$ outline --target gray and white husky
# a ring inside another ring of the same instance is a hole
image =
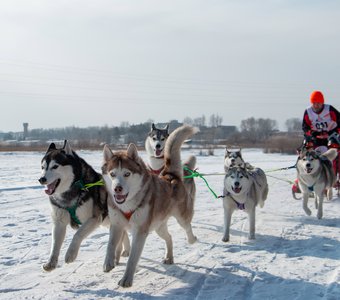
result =
[[[49,197],[52,213],[52,242],[50,256],[47,262],[43,266],[43,270],[50,271],[57,267],[59,254],[66,234],[66,229],[68,225],[77,230],[67,251],[65,257],[65,263],[71,263],[76,259],[82,241],[101,224],[109,226],[107,202],[108,194],[104,185],[101,174],[98,173],[72,150],[69,143],[66,140],[62,149],[57,149],[54,143],[51,143],[41,162],[42,173],[39,181],[41,185],[46,185],[45,192]],[[125,256],[129,250],[129,240],[125,234],[125,245]]]
[[[165,143],[169,135],[169,123],[163,128],[157,128],[154,123],[152,123],[150,132],[149,132],[147,137],[145,141],[145,149],[147,154],[148,160],[148,166],[151,171],[156,174],[160,174],[163,169],[164,165],[164,151]]]
[[[330,201],[332,197],[332,188],[335,182],[335,177],[332,162],[336,157],[337,153],[336,149],[330,149],[321,155],[316,150],[302,150],[299,155],[297,162],[297,175],[299,187],[303,195],[303,209],[307,215],[311,215],[311,211],[308,207],[308,197],[311,192],[315,192],[315,205],[317,209],[317,218],[321,219],[323,215],[323,202],[325,190],[327,191],[327,197]]]
[[[259,168],[247,168],[246,165],[230,167],[227,172],[224,179],[224,195],[223,200],[225,229],[222,241],[228,242],[230,237],[230,230],[231,218],[234,211],[238,209],[243,210],[248,214],[249,226],[249,239],[255,239],[255,214],[256,206],[258,205],[262,208],[267,197],[268,193],[268,186],[266,176],[263,170]]]
[[[225,152],[224,161],[224,169],[226,173],[230,167],[238,166],[243,164],[244,162],[243,157],[242,159],[241,149],[236,151],[230,151],[226,148]]]
[[[165,144],[164,153],[165,166],[160,175],[151,173],[140,156],[135,145],[131,143],[126,151],[112,151],[108,146],[104,146],[104,163],[102,167],[103,176],[109,193],[108,205],[111,224],[110,231],[110,237],[104,264],[104,271],[108,272],[115,267],[117,245],[125,229],[130,229],[132,233],[132,243],[131,250],[124,275],[118,284],[124,287],[128,287],[132,285],[135,271],[147,237],[150,232],[154,230],[166,243],[166,252],[163,263],[170,264],[174,263],[172,238],[168,231],[167,222],[171,216],[175,217],[180,225],[184,228],[189,243],[193,243],[197,240],[192,231],[191,222],[194,211],[194,203],[183,183],[183,170],[181,162],[180,148],[184,141],[195,133],[196,129],[187,125],[178,128],[170,134]]]

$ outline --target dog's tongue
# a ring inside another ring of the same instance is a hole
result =
[[[49,195],[53,194],[54,191],[57,183],[57,180],[52,183],[47,185],[47,189],[45,191],[46,194]]]
[[[233,189],[235,193],[240,193],[241,189],[240,187],[234,187]]]
[[[125,195],[121,195],[117,194],[115,196],[117,200],[124,200],[126,196]]]
[[[160,156],[162,152],[162,150],[156,149],[156,156]]]

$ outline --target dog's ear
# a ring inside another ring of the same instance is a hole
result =
[[[110,148],[106,143],[103,150],[103,154],[104,162],[109,161],[113,156],[112,150]]]
[[[138,158],[138,152],[137,148],[135,144],[131,143],[131,145],[130,143],[127,149],[127,153],[128,157],[132,159],[133,160],[137,160]]]
[[[156,127],[154,123],[152,123],[151,128],[151,130],[156,130]]]
[[[67,155],[73,155],[73,152],[69,143],[66,139],[64,142],[64,145],[62,149],[64,150]]]
[[[164,128],[164,130],[168,131],[169,129],[169,124],[167,124]]]
[[[46,153],[53,150],[57,150],[56,149],[55,143],[51,143],[48,148],[46,152]]]

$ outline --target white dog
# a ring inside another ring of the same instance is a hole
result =
[[[255,210],[257,205],[264,206],[264,201],[266,200],[268,192],[268,186],[265,173],[259,168],[253,168],[249,169],[244,165],[242,166],[237,166],[229,168],[224,180],[224,196],[223,200],[225,229],[222,241],[226,242],[229,241],[231,219],[233,212],[237,209],[243,210],[248,214],[249,224],[249,239],[255,239]]]

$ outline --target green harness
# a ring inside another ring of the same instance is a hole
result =
[[[83,191],[88,191],[89,188],[96,186],[101,186],[105,185],[103,179],[100,180],[94,183],[92,183],[84,184],[83,180],[81,179],[80,179],[73,184],[77,186]],[[81,225],[81,223],[77,216],[76,215],[76,210],[78,206],[78,203],[74,203],[76,204],[71,207],[66,209],[69,213],[71,218],[77,225]]]

